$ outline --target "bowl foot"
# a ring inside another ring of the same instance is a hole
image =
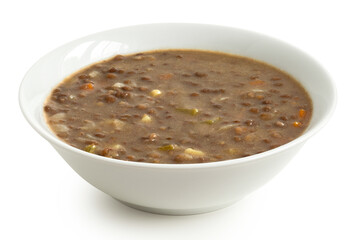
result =
[[[225,204],[213,206],[213,207],[200,208],[192,209],[169,209],[155,208],[143,206],[131,203],[114,198],[115,199],[123,204],[127,206],[138,210],[155,214],[168,215],[180,216],[183,215],[192,215],[206,213],[218,210],[229,206],[237,202],[237,200]]]

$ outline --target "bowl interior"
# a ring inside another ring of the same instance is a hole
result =
[[[303,85],[310,95],[313,101],[314,110],[311,122],[307,130],[299,139],[304,139],[323,126],[334,108],[336,96],[334,85],[325,70],[315,61],[305,53],[281,41],[256,33],[238,29],[218,26],[195,24],[152,24],[150,25],[142,25],[116,29],[91,35],[66,44],[56,49],[43,57],[28,71],[21,85],[19,95],[20,105],[25,116],[34,129],[47,139],[58,144],[64,144],[54,136],[45,123],[42,112],[43,103],[53,88],[68,75],[90,64],[117,54],[124,54],[157,49],[198,49],[218,51],[240,55],[260,60],[275,66],[287,72],[296,78]]]

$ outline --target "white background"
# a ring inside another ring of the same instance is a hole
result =
[[[355,1],[276,1],[194,1],[177,0],[173,1],[120,1],[75,1],[9,1],[0,2],[0,65],[1,73],[0,102],[1,106],[0,155],[0,239],[145,239],[274,239],[278,240],[299,239],[360,239],[360,97],[360,10]],[[180,217],[155,215],[134,210],[122,205],[85,182],[66,164],[49,144],[36,133],[24,119],[18,107],[17,93],[22,77],[36,60],[59,45],[89,34],[117,27],[153,22],[187,22],[206,23],[231,26],[261,32],[283,40],[304,50],[320,62],[329,72],[337,84],[339,99],[335,114],[327,126],[307,143],[302,150],[280,174],[268,184],[236,204],[222,210],[206,214]]]

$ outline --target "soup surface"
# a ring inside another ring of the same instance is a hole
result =
[[[45,103],[44,112],[49,126],[58,137],[70,145],[88,152],[116,159],[131,161],[157,163],[198,163],[218,161],[243,157],[266,151],[284,144],[301,135],[309,123],[312,113],[312,101],[301,85],[289,75],[267,64],[247,58],[223,53],[195,50],[159,50],[124,56],[118,55],[110,59],[94,64],[79,71],[68,77],[55,88]]]

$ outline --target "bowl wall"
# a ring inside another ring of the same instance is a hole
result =
[[[303,143],[326,123],[334,109],[336,97],[334,85],[325,70],[315,61],[305,53],[285,43],[267,36],[243,30],[218,26],[195,24],[150,24],[116,29],[88,36],[61,46],[40,59],[27,73],[21,85],[19,95],[20,105],[26,118],[34,129],[52,144],[59,153],[78,174],[95,187],[129,205],[149,211],[170,214],[190,214],[213,210],[229,204],[245,196],[265,183],[279,172],[301,147]],[[287,144],[266,152],[245,158],[213,163],[178,165],[137,163],[108,159],[76,149],[57,139],[47,126],[43,117],[43,104],[50,91],[68,75],[87,65],[110,57],[116,54],[126,54],[143,51],[169,48],[182,49],[201,49],[225,52],[249,57],[269,63],[291,74],[307,89],[313,101],[314,111],[310,125],[302,136]]]
[[[157,168],[137,166],[120,166],[111,162],[104,162],[85,156],[80,156],[73,151],[53,145],[58,152],[77,173],[88,182],[97,188],[124,203],[133,207],[150,212],[179,215],[202,213],[218,209],[233,203],[265,184],[279,172],[299,150],[302,144],[299,144],[265,158],[238,164],[215,167],[208,167],[188,169],[170,168]]]

